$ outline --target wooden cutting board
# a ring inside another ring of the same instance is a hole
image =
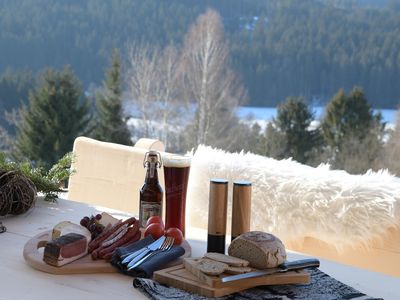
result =
[[[295,271],[284,273],[270,275],[262,277],[242,280],[229,283],[219,283],[218,287],[213,287],[204,281],[200,280],[197,276],[193,274],[185,268],[184,264],[183,264],[154,272],[153,279],[160,283],[181,289],[207,297],[219,297],[231,294],[250,288],[262,285],[302,284],[310,283],[310,275],[305,271]]]
[[[250,285],[254,286],[267,285],[275,285],[291,283],[309,283],[310,277],[308,273],[304,270],[273,274],[271,275],[258,277],[223,283],[221,279],[227,276],[231,276],[231,274],[226,274],[224,273],[218,276],[213,276],[205,274],[199,270],[196,266],[198,258],[184,258],[184,266],[186,270],[187,270],[199,279],[200,281],[205,283],[209,286],[215,288],[219,288],[235,286],[239,283],[242,285]],[[255,271],[257,269],[252,269]],[[290,282],[293,280],[295,282]]]
[[[79,259],[61,267],[56,267],[46,264],[43,260],[43,250],[46,244],[51,238],[52,230],[50,230],[39,234],[29,240],[25,245],[23,251],[23,255],[26,262],[32,267],[38,270],[48,273],[60,275],[69,274],[79,274],[102,273],[115,273],[119,271],[109,263],[103,260],[92,260],[90,255],[87,255]],[[182,264],[183,258],[191,256],[191,248],[188,242],[184,240],[181,245],[185,250],[185,254],[178,259],[170,263],[167,267]]]

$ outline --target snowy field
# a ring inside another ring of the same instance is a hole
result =
[[[242,106],[237,109],[237,115],[241,120],[242,122],[251,126],[256,123],[261,127],[261,131],[264,131],[268,123],[277,116],[277,109],[274,107],[248,107]],[[128,126],[138,128],[143,127],[143,123],[138,114],[138,112],[132,104],[133,103],[126,103],[124,108],[126,114],[133,117],[128,122]],[[397,110],[393,109],[374,109],[374,112],[381,112],[383,121],[387,123],[386,128],[389,129],[394,129]],[[324,116],[325,107],[317,106],[313,108],[315,119],[311,124],[310,129],[313,129],[319,126],[321,120]],[[165,129],[163,125],[151,122],[148,125],[156,131],[162,131]],[[169,128],[170,131],[179,131],[184,124],[175,124]],[[186,121],[191,119],[190,117],[186,116]]]
[[[277,116],[277,109],[273,107],[242,107],[244,106],[238,108],[237,114],[239,118],[243,120],[250,125],[256,122],[264,129],[268,123],[270,121]],[[393,129],[396,121],[396,116],[397,110],[393,109],[374,109],[374,112],[381,112],[383,121],[387,123],[387,129]],[[313,107],[313,111],[315,118],[311,125],[312,129],[316,127],[320,124],[320,120],[324,117],[324,111],[325,107],[317,106],[319,107]]]

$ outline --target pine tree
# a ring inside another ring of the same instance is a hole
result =
[[[326,114],[321,125],[324,139],[327,145],[330,158],[332,163],[335,168],[344,169],[352,173],[358,173],[363,172],[372,167],[382,148],[382,141],[385,125],[381,121],[382,118],[380,113],[374,114],[371,106],[360,88],[354,88],[347,96],[342,89],[334,96],[326,108]]]
[[[84,134],[90,119],[87,100],[84,98],[80,84],[67,66],[63,71],[59,72],[50,69],[44,72],[37,87],[29,96],[29,103],[27,107],[23,107],[21,111],[21,122],[17,125],[16,150],[14,155],[20,159],[28,159],[35,163],[35,165],[48,168],[60,159],[63,155],[72,150],[74,139],[79,135]]]
[[[93,137],[99,140],[116,143],[127,145],[131,145],[132,143],[130,134],[123,116],[122,108],[121,75],[121,62],[117,50],[114,50],[111,61],[111,66],[106,75],[106,78],[102,92],[98,93],[96,103],[98,114],[98,123],[94,132]]]
[[[395,128],[389,132],[389,137],[388,141],[384,144],[384,149],[381,154],[379,168],[386,168],[395,175],[400,177],[400,110],[398,110],[396,120]]]
[[[286,142],[284,136],[277,129],[273,119],[272,121],[268,123],[266,127],[264,137],[263,135],[261,150],[262,148],[262,154],[266,156],[278,159],[289,158],[285,156],[284,151]]]
[[[312,113],[307,105],[302,98],[297,98],[289,97],[286,102],[278,106],[277,118],[273,120],[273,122],[267,126],[266,135],[266,145],[267,155],[279,158],[286,158],[291,157],[298,162],[305,163],[309,162],[321,144],[321,136],[318,129],[310,129],[310,125],[314,118]]]

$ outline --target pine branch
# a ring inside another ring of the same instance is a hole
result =
[[[70,168],[73,158],[73,153],[68,153],[65,155],[47,172],[42,168],[36,168],[30,165],[32,164],[26,162],[22,163],[19,163],[7,160],[5,153],[0,152],[0,169],[7,171],[15,171],[24,175],[32,181],[36,187],[38,192],[42,192],[45,196],[45,201],[55,201],[59,193],[68,191],[62,188],[63,183],[74,173]]]

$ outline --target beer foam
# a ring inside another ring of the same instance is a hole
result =
[[[191,162],[191,158],[190,156],[174,155],[167,155],[162,157],[163,166],[168,167],[183,168],[190,167]]]

